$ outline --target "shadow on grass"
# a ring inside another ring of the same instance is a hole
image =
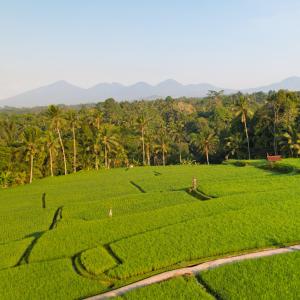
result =
[[[203,279],[204,278],[202,278],[200,273],[198,273],[195,277],[198,283],[203,287],[204,287],[205,291],[209,294],[213,296],[216,300],[223,300],[221,296],[214,291]]]

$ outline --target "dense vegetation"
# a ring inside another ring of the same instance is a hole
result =
[[[286,157],[297,157],[300,151],[299,132],[299,110],[300,100],[299,93],[282,90],[268,94],[260,93],[249,95],[238,94],[226,96],[219,92],[211,92],[205,99],[173,99],[168,96],[165,100],[126,102],[119,103],[110,98],[99,104],[77,107],[51,106],[47,108],[39,108],[18,110],[5,108],[0,113],[0,183],[2,187],[30,182],[35,178],[65,174],[85,169],[95,169],[137,165],[191,164],[196,162],[217,163],[229,158],[245,159],[266,157],[266,153],[279,153]]]
[[[159,166],[105,169],[78,172],[67,176],[50,177],[35,181],[31,184],[0,190],[0,292],[3,299],[79,299],[111,289],[166,270],[236,253],[297,243],[300,239],[299,159],[285,159],[270,171],[265,169],[267,165],[264,160],[248,161],[239,164],[235,161],[230,161],[226,164],[209,166],[203,165]],[[194,177],[198,183],[197,191],[216,197],[203,201],[189,191]],[[194,282],[186,294],[200,293],[205,298],[204,290]],[[178,293],[186,286],[185,278],[178,284]],[[172,282],[167,282],[161,290],[167,291]],[[45,192],[45,209],[41,197]],[[155,293],[152,288],[144,295]],[[281,173],[283,166],[290,171]]]

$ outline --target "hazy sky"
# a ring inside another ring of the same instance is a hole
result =
[[[180,0],[92,0],[0,0],[0,98],[2,98],[62,79],[83,87],[87,87],[100,82],[118,82],[129,84],[139,81],[154,83],[170,78],[186,83],[208,82],[222,87],[235,88],[250,87],[278,81],[286,77],[300,74],[300,1],[294,0]]]

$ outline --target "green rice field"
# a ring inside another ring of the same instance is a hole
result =
[[[0,190],[0,299],[81,299],[104,292],[165,271],[239,253],[251,252],[261,249],[300,243],[300,159],[287,159],[272,168],[261,161],[248,162],[240,166],[234,162],[221,165],[206,165],[151,167],[137,167],[130,169],[117,169],[94,171],[83,171],[70,175],[38,180],[29,185]],[[263,295],[262,299],[294,299],[299,291],[299,252],[251,261],[244,261],[205,272],[195,277],[181,277],[130,292],[121,297],[125,299],[213,299],[217,294],[223,299],[258,299],[257,295]],[[190,189],[193,178],[197,178],[198,190],[191,194]],[[46,193],[46,208],[42,207],[42,194]],[[248,288],[250,280],[253,288]]]
[[[235,263],[231,265],[222,266],[202,273],[196,276],[179,277],[138,289],[129,292],[118,298],[127,300],[150,299],[189,299],[193,300],[202,299],[245,299],[249,300],[256,299],[299,299],[300,273],[300,252],[295,252],[280,255]]]

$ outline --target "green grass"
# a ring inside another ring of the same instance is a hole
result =
[[[1,295],[5,285],[13,287],[9,291],[5,291],[5,299],[19,299],[23,293],[29,299],[59,298],[77,299],[128,283],[164,270],[225,255],[266,247],[298,242],[300,238],[300,176],[295,172],[285,174],[259,168],[264,162],[250,162],[244,168],[233,165],[141,167],[128,170],[120,169],[93,171],[34,181],[33,184],[0,191],[0,267]],[[202,202],[186,192],[191,185],[193,177],[197,178],[200,191],[216,197]],[[54,213],[62,206],[61,217],[53,228]],[[20,266],[14,267],[20,260],[27,248],[27,260]],[[41,195],[45,192],[47,209],[41,209]],[[48,296],[36,285],[45,286],[49,291]],[[22,283],[6,281],[13,276]],[[113,217],[109,219],[108,212],[112,207]],[[298,160],[281,163],[300,164]],[[65,280],[60,277],[60,273],[65,276]]]
[[[100,201],[94,201],[81,204],[68,205],[64,207],[64,219],[81,219],[89,221],[90,220],[98,220],[108,218],[110,207],[112,210],[114,218],[115,217],[141,212],[144,212],[170,206],[188,203],[192,203],[198,201],[193,197],[192,197],[185,192],[180,191],[178,192],[166,192],[164,193],[158,192],[142,194],[143,193],[121,196],[114,198],[104,199]]]
[[[74,272],[71,260],[67,259],[53,261],[34,264],[24,265],[17,267],[0,271],[0,283],[1,299],[18,299],[22,300],[29,299],[60,299],[64,300],[69,299],[76,299],[99,293],[108,287],[101,282],[82,277]]]
[[[119,300],[123,299],[128,300],[141,300],[139,299],[148,300],[154,300],[152,299],[161,300],[171,300],[175,299],[188,300],[192,299],[207,300],[213,300],[214,298],[209,294],[205,291],[203,287],[199,285],[194,277],[190,276],[180,277],[152,285],[131,291],[118,298]]]
[[[44,231],[48,230],[53,218],[55,210],[51,209],[31,208],[27,208],[18,210],[13,210],[10,212],[0,213],[0,244],[28,237],[34,237]]]
[[[300,159],[290,158],[286,159],[283,159],[283,160],[276,163],[276,164],[280,164],[290,166],[298,170],[300,169]]]
[[[248,178],[237,178],[219,181],[214,181],[204,180],[199,184],[199,189],[208,195],[215,197],[219,197],[231,195],[235,194],[259,192],[272,191],[276,191],[287,190],[292,189],[297,185],[300,180],[300,175],[296,175],[292,176],[287,174],[278,176],[271,173],[267,173],[268,175],[261,177],[254,174]],[[244,169],[250,169],[253,167],[245,167]]]
[[[193,220],[200,221],[207,217],[217,218],[218,214],[231,213],[249,207],[249,210],[254,212],[254,207],[264,205],[263,212],[279,205],[279,211],[284,203],[282,200],[286,192],[276,193],[271,192],[252,195],[235,195],[235,196],[204,201],[199,200],[166,207],[144,212],[125,215],[117,217],[89,221],[64,219],[64,212],[63,219],[55,230],[49,231],[42,236],[32,252],[31,261],[38,261],[66,257],[70,257],[89,248],[99,245],[108,244],[134,235],[138,237],[142,233],[155,230]],[[299,202],[295,202],[291,200],[292,210],[296,208]],[[297,199],[299,193],[295,192],[290,194],[293,199]]]
[[[215,294],[219,295],[221,299],[299,299],[300,277],[300,252],[290,253],[252,260],[245,261],[224,266],[204,272],[200,274],[201,280],[205,282]]]
[[[19,241],[12,242],[5,244],[0,244],[0,270],[3,269],[17,265],[17,264],[27,248],[32,242],[34,238],[27,238]]]
[[[300,206],[300,202],[296,202],[292,199],[279,202],[275,205],[262,204],[256,207],[250,206],[244,209],[226,212],[221,214],[196,219],[131,237],[111,244],[111,248],[124,263],[111,271],[109,275],[119,278],[124,278],[141,274],[166,267],[184,261],[188,261],[210,257],[224,255],[249,249],[260,248],[288,243],[299,240],[300,234],[300,221],[299,216]]]

